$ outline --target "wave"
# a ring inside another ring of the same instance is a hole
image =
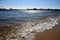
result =
[[[49,18],[47,19],[47,18],[45,20],[44,19],[39,21],[31,21],[31,22],[25,22],[25,23],[23,23],[15,27],[16,28],[16,30],[13,29],[13,30],[11,31],[11,34],[7,36],[7,40],[13,40],[12,37],[15,37],[15,39],[14,40],[34,40],[35,37],[33,36],[36,35],[36,33],[42,32],[46,30],[52,29],[53,27],[59,23],[57,22],[60,19],[60,17],[58,16],[59,17]],[[14,33],[14,31],[16,32]],[[15,34],[16,33],[16,34]]]
[[[13,26],[14,28],[11,30],[11,32],[8,33],[8,35],[6,36],[6,40],[34,40],[36,34],[40,32],[42,32],[46,30],[52,29],[54,26],[57,25],[59,22],[58,21],[60,20],[60,12],[47,11],[47,12],[46,11],[42,11],[40,12],[40,11],[15,11],[14,13],[13,11],[6,11],[5,13],[4,12],[0,12],[0,17],[1,18],[0,21],[2,25],[5,25],[5,24],[12,24],[13,25],[13,24],[18,24],[18,25]],[[5,20],[4,18],[6,18]],[[21,24],[20,22],[22,22]],[[2,26],[0,25],[0,26]],[[8,20],[7,19],[8,19]],[[9,25],[8,25],[9,26]],[[5,35],[4,36],[5,36]]]

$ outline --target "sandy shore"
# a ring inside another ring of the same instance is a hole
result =
[[[49,30],[47,30],[43,32],[37,33],[36,37],[35,35],[35,40],[60,40],[60,24],[58,25],[57,25],[51,29]],[[6,38],[9,33],[10,32],[12,32],[10,31],[14,29],[15,31],[17,30],[13,27],[10,27],[4,26],[6,27],[0,27],[0,40],[6,40]]]
[[[60,40],[60,24],[57,25],[51,29],[49,30],[47,30],[43,32],[37,33],[35,40]]]
[[[9,26],[2,26],[4,27],[0,27],[0,40],[6,40],[8,34],[14,29],[15,29],[15,27]]]

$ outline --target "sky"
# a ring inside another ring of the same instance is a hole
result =
[[[0,7],[3,6],[7,8],[9,7],[16,8],[35,8],[33,7],[40,8],[60,8],[60,0],[0,0]]]

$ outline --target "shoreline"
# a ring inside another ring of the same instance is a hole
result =
[[[34,36],[36,36],[35,39],[36,40],[60,40],[60,24],[57,25],[53,27],[53,28],[49,30],[45,30],[44,32],[36,33],[38,34]]]
[[[56,26],[58,26],[60,28],[59,26],[60,26],[56,21],[58,21],[54,19],[54,20],[51,20],[48,22],[48,20],[45,22],[45,21],[41,22],[38,21],[38,22],[27,22],[27,23],[20,24],[15,26],[10,26],[8,25],[8,26],[3,26],[3,27],[0,27],[0,38],[1,40],[6,40],[7,39],[7,40],[13,40],[14,39],[15,40],[15,39],[18,40],[18,39],[21,39],[22,40],[24,39],[25,40],[25,39],[28,40],[29,39],[29,40],[33,40],[35,38],[35,40],[43,40],[45,37],[44,37],[44,34],[46,36],[47,35],[47,37],[49,37],[49,35],[54,35],[55,38],[55,34],[54,34],[56,29]],[[38,35],[35,36],[35,33],[37,33]],[[57,29],[58,31],[56,31],[59,34],[58,32],[60,29],[59,30]],[[47,32],[45,33],[45,29]],[[55,27],[52,26],[56,25]],[[52,30],[52,31],[49,31],[49,30]],[[39,38],[42,38],[42,39],[39,39]],[[29,25],[29,28],[28,28]],[[42,36],[42,37],[39,37]],[[39,27],[37,28],[37,27]],[[39,32],[41,32],[39,33]],[[35,26],[34,26],[35,25]],[[58,25],[59,25],[59,26]],[[21,27],[22,27],[22,28]],[[53,27],[53,28],[52,27]],[[52,29],[51,28],[52,28]],[[50,34],[49,33],[50,33]],[[51,36],[50,36],[51,37]],[[53,37],[52,37],[53,38]],[[51,38],[50,38],[51,39]],[[46,39],[47,40],[47,39]],[[49,40],[49,39],[48,40]],[[54,39],[55,40],[55,39]]]
[[[60,40],[60,24],[58,24],[51,29],[43,31],[44,32],[37,33],[37,35],[35,35],[35,39],[33,40]],[[0,40],[2,36],[3,39],[1,40],[5,40],[5,39],[9,32],[10,32],[14,29],[15,30],[17,29],[15,27],[5,26],[4,27],[0,27]],[[2,31],[1,32],[1,30],[2,30]]]
[[[12,8],[8,9],[4,8],[0,8],[0,11],[15,11],[26,10],[33,10],[31,11],[35,10],[39,10],[50,11],[60,11],[60,9],[39,9],[35,8],[31,9],[14,9]]]
[[[40,32],[40,34],[37,35],[36,37],[37,39],[34,40],[42,40],[42,39],[39,39],[40,36],[37,36],[41,34],[44,36],[44,34],[48,34],[49,32],[48,30],[52,30],[53,29],[52,26],[54,26],[56,24],[57,25],[56,20],[53,20],[49,22],[42,23],[42,24],[39,22],[39,23],[37,22],[35,23],[35,22],[28,22],[28,23],[20,24],[20,25],[16,25],[16,26],[3,26],[3,27],[0,27],[0,38],[1,40],[6,40],[7,39],[7,40],[17,39],[18,40],[19,39],[19,37],[23,40],[24,39],[26,38],[26,40],[29,39],[29,40],[33,40],[35,38],[35,35],[32,35],[35,34],[35,32],[38,33]],[[45,31],[44,31],[45,30],[47,29],[48,32],[47,33],[44,33]],[[21,29],[20,27],[25,27]],[[27,28],[30,25],[30,27],[29,28]],[[31,26],[34,26],[34,27],[31,27]],[[49,28],[47,28],[47,25]],[[34,25],[36,25],[35,27]],[[37,27],[39,28],[37,29]],[[40,29],[42,27],[42,29]],[[27,39],[26,37],[28,37]],[[31,39],[33,37],[33,39]],[[44,37],[42,37],[43,39]],[[38,26],[37,23],[38,23]],[[49,25],[46,24],[49,24]],[[23,29],[26,28],[26,29]],[[40,26],[42,26],[40,27]],[[20,30],[22,30],[20,31]],[[34,31],[34,30],[36,30]],[[28,33],[26,34],[26,33]],[[21,35],[21,34],[23,34]],[[20,36],[18,37],[18,36]],[[45,26],[44,26],[45,25]],[[39,27],[40,27],[40,28]],[[45,27],[46,27],[46,28]],[[54,27],[55,28],[55,27]],[[32,28],[32,29],[31,29]],[[52,28],[52,29],[51,28]],[[41,32],[40,31],[41,31]],[[43,31],[43,32],[42,31]],[[28,34],[29,34],[29,35]],[[24,36],[25,35],[25,36]],[[28,36],[27,35],[28,35]],[[30,38],[30,39],[29,39]]]

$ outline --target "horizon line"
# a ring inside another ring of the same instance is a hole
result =
[[[12,8],[13,9],[27,9],[27,8],[31,9],[35,8],[40,9],[41,8],[46,9],[50,8],[48,9],[60,9],[59,7],[48,7],[36,6],[0,6],[0,8],[4,8],[8,9]]]

